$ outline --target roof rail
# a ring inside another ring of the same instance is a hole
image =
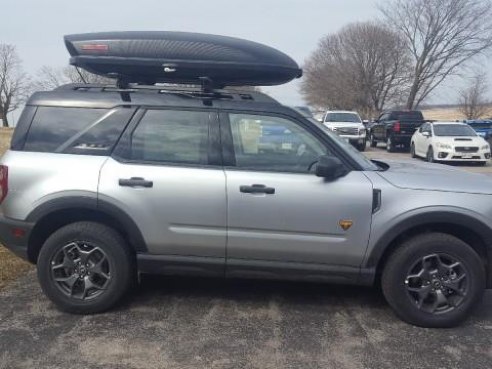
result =
[[[163,84],[149,85],[129,84],[123,89],[115,85],[107,84],[75,83],[70,83],[55,88],[55,92],[61,90],[103,92],[121,93],[124,101],[129,101],[130,95],[134,93],[141,93],[172,94],[190,98],[198,98],[204,100],[204,103],[216,99],[243,101],[249,101],[273,103],[279,103],[268,95],[258,91],[242,90],[236,88],[232,89],[213,89],[206,87],[190,85],[179,85]]]

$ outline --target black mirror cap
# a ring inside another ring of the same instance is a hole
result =
[[[315,171],[316,176],[325,178],[329,180],[334,180],[338,178],[342,177],[349,173],[349,171],[343,163],[336,157],[327,155],[324,155],[319,158],[318,163],[316,167],[316,173]]]

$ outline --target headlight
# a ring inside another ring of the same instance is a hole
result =
[[[437,147],[441,148],[442,149],[452,149],[453,147],[451,145],[443,143],[437,143]]]
[[[359,134],[364,134],[366,130],[365,128],[360,128],[359,130]]]
[[[481,147],[481,150],[485,150],[490,151],[490,146],[489,145],[485,145]]]

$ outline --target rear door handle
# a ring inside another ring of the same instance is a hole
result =
[[[266,186],[261,184],[254,184],[250,186],[246,185],[241,185],[240,188],[240,192],[245,193],[250,193],[254,194],[259,193],[271,194],[275,194],[275,188]]]
[[[129,179],[119,179],[119,184],[120,186],[133,187],[139,187],[152,188],[153,186],[153,181],[148,181],[141,177],[132,177]]]

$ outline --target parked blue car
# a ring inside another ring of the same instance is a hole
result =
[[[482,137],[486,140],[490,142],[492,141],[492,120],[466,120],[464,122],[471,126],[477,133],[478,135]]]

